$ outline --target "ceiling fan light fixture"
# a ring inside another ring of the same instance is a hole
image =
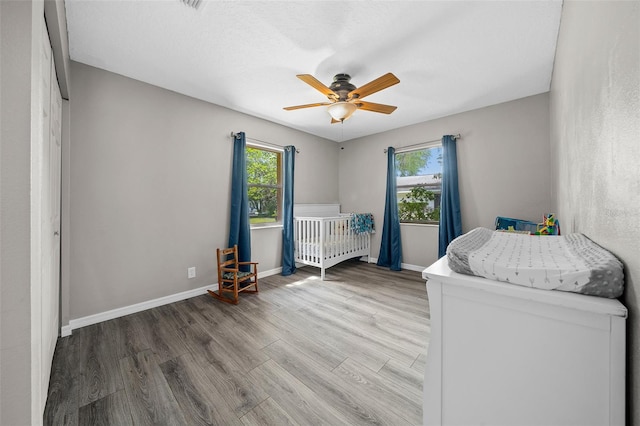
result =
[[[328,106],[328,111],[333,119],[341,122],[347,119],[357,110],[357,106],[352,103],[344,101],[340,101],[332,104]]]

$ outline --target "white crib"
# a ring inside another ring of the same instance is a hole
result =
[[[350,214],[339,214],[339,205],[317,205],[296,205],[294,209],[294,219],[295,259],[297,263],[321,268],[321,279],[325,280],[325,270],[343,261],[357,257],[367,256],[367,262],[370,257],[370,233],[356,233],[351,227]]]

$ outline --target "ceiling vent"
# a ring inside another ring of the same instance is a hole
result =
[[[195,9],[198,9],[203,2],[203,0],[180,0],[182,3],[186,5]]]

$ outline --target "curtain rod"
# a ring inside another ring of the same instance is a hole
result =
[[[252,141],[257,142],[264,145],[268,147],[279,149],[284,149],[285,147],[283,146],[264,141],[255,138],[247,137],[246,138],[246,139]],[[230,136],[232,140],[235,138],[236,134],[233,130],[230,134]],[[300,150],[296,148],[296,153],[300,153]]]
[[[396,147],[396,151],[401,150],[406,150],[406,149],[419,146],[434,142],[439,142],[443,139],[434,139],[436,140],[432,140],[418,143],[401,147],[397,148]],[[459,134],[452,135],[455,140],[461,139],[461,135],[458,133]],[[388,150],[386,148],[382,151],[386,154]]]

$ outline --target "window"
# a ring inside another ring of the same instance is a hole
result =
[[[396,177],[398,208],[400,223],[420,223],[435,224],[439,223],[442,180],[442,146],[438,145],[395,154],[396,168]]]
[[[281,221],[282,204],[282,153],[280,152],[259,147],[247,146],[247,171],[248,193],[250,216],[250,224],[254,225],[274,223]]]

